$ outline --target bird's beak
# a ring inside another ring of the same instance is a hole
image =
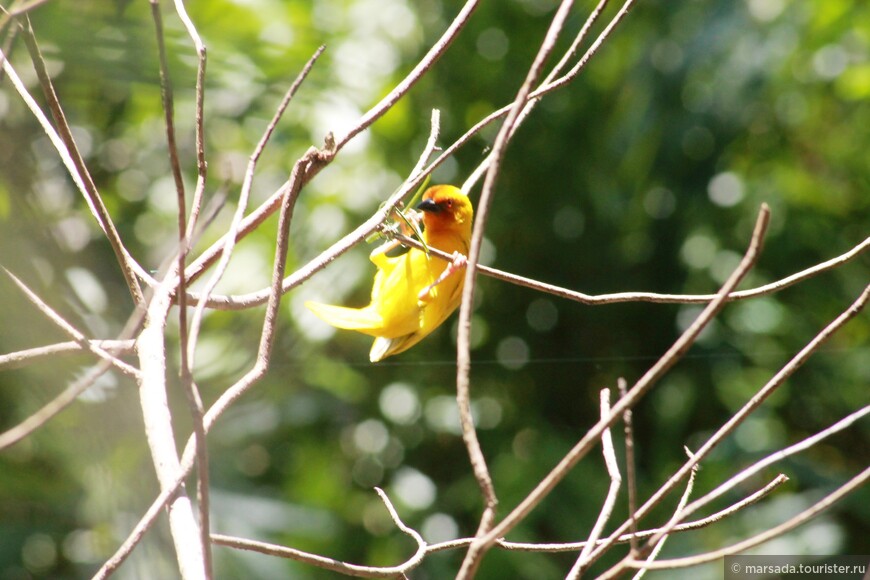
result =
[[[426,199],[419,203],[415,208],[419,210],[428,212],[437,213],[441,211],[442,207],[431,199]]]

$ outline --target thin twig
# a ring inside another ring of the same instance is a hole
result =
[[[429,173],[424,173],[424,168],[429,158],[435,150],[437,146],[437,142],[440,134],[440,109],[432,109],[430,117],[430,132],[423,150],[409,176],[409,181]]]
[[[47,304],[20,279],[4,267],[0,267],[6,273],[32,304],[50,320],[72,338],[83,349],[88,350],[97,356],[109,362],[125,374],[134,378],[138,378],[140,374],[138,369],[121,360],[111,353],[105,350],[95,341],[89,341],[86,336],[68,322]]]
[[[585,564],[586,559],[600,537],[604,527],[611,516],[622,481],[613,445],[611,432],[608,428],[603,431],[601,436],[602,450],[607,471],[611,481],[608,492],[597,519],[586,541],[584,546],[566,577],[570,580],[575,580],[579,578]],[[603,421],[610,413],[610,389],[602,389],[600,393],[600,416]]]
[[[190,18],[182,0],[174,0],[175,10],[193,43],[198,56],[198,62],[195,91],[195,134],[197,165],[197,183],[195,189],[184,238],[191,240],[196,229],[198,218],[202,203],[207,175],[207,166],[205,154],[204,123],[204,87],[207,62],[207,50],[193,22]]]
[[[870,285],[868,285],[856,301],[833,321],[824,328],[765,384],[747,403],[704,443],[691,460],[686,463],[638,509],[634,516],[638,520],[648,514],[691,470],[696,464],[706,456],[759,406],[799,368],[807,361],[812,354],[838,330],[862,310],[870,298]],[[601,554],[622,534],[630,527],[630,522],[626,521],[615,530],[602,546],[597,548],[593,558]]]
[[[769,223],[769,208],[764,203],[760,210],[749,246],[741,262],[722,287],[716,299],[711,302],[668,350],[635,384],[615,405],[609,418],[598,422],[586,434],[517,507],[489,533],[488,539],[495,539],[503,536],[520,522],[567,474],[588,451],[601,435],[604,429],[613,425],[621,416],[624,411],[634,406],[671,367],[683,356],[701,332],[724,306],[727,296],[745,276],[757,261],[763,244],[763,239]],[[624,533],[626,529],[621,529],[614,537]]]
[[[755,475],[770,465],[811,447],[828,437],[844,430],[870,413],[870,404],[861,409],[845,417],[827,428],[788,447],[778,451],[753,464],[692,503],[680,512],[674,514],[670,521],[664,526],[647,542],[648,546],[653,544],[663,537],[686,517],[690,515],[732,489],[747,479]]]
[[[376,486],[375,490],[383,502],[392,520],[398,529],[413,539],[417,545],[417,550],[409,559],[397,566],[383,567],[364,566],[341,561],[297,549],[219,534],[212,534],[211,540],[216,544],[243,550],[249,550],[270,555],[291,559],[309,564],[324,569],[356,577],[379,578],[391,578],[404,574],[417,567],[423,560],[427,553],[427,544],[420,534],[402,522],[395,508],[384,491]]]
[[[688,295],[641,292],[625,292],[596,295],[591,295],[538,281],[484,265],[478,263],[478,269],[481,274],[506,282],[591,306],[636,302],[642,302],[666,304],[707,304],[715,298],[717,294]],[[732,292],[727,296],[727,301],[737,301],[775,293],[807,279],[850,262],[870,248],[870,236],[845,253],[774,282],[750,289]],[[233,310],[249,308],[264,304],[268,292],[264,289],[249,294],[229,296],[211,295],[207,306],[222,310]],[[396,238],[406,245],[422,249],[420,242],[397,233]],[[454,257],[435,248],[430,248],[430,254],[450,262]],[[189,294],[194,300],[199,298],[200,294],[193,292]],[[284,292],[296,286],[285,283]]]
[[[199,552],[202,558],[202,575],[207,579],[212,578],[211,544],[209,540],[209,473],[208,452],[203,425],[203,404],[192,374],[192,360],[188,358],[189,346],[186,278],[181,274],[177,282],[180,367],[180,382],[186,397],[197,442],[197,491],[199,522],[198,528],[200,543]],[[158,49],[162,104],[166,131],[167,149],[172,174],[175,182],[177,206],[177,232],[178,238],[176,271],[183,273],[186,265],[189,248],[187,206],[185,188],[175,134],[173,88],[169,73],[161,13],[158,0],[150,0]],[[196,102],[198,163],[197,189],[200,193],[195,196],[199,201],[205,186],[205,164],[201,130],[203,97],[200,79],[204,72],[204,47],[200,44]],[[181,546],[177,534],[178,530],[174,528],[173,532],[180,565],[184,573],[185,564],[191,565],[188,559],[194,557],[194,550],[184,557],[181,553]],[[176,8],[196,43],[198,37],[180,2],[175,2]],[[188,573],[198,575],[201,571],[189,565]],[[171,452],[177,462],[177,451],[173,448]],[[171,478],[171,473],[160,480]]]
[[[537,88],[533,90],[528,94],[526,102],[518,116],[512,133],[526,117],[530,114],[542,97],[552,91],[564,86],[574,79],[583,67],[599,48],[632,7],[634,0],[627,0],[621,9],[580,60],[569,72],[558,79],[558,84],[553,80],[564,68],[574,55],[591,28],[600,16],[609,0],[600,0],[597,6],[593,9],[569,47],[558,62]],[[469,191],[484,172],[488,170],[493,158],[491,152],[471,173],[462,186],[463,191]],[[494,120],[508,114],[511,109],[512,105],[508,105],[492,113],[476,125],[467,135],[475,133]]]
[[[393,520],[400,529],[413,537],[418,544],[418,551],[410,558],[400,565],[389,567],[365,567],[328,558],[315,554],[279,545],[218,534],[211,534],[212,541],[216,544],[300,561],[322,568],[354,576],[369,577],[392,577],[409,572],[418,566],[425,556],[435,553],[467,547],[473,542],[475,538],[464,538],[433,544],[427,546],[413,529],[406,527],[397,516],[391,513]],[[698,529],[719,521],[756,502],[768,495],[777,487],[788,479],[781,475],[770,483],[743,500],[717,513],[702,519],[677,526],[671,533]],[[512,542],[500,540],[495,544],[504,550],[529,552],[552,553],[576,551],[585,547],[588,543],[584,542],[557,544],[541,544]],[[637,537],[644,538],[654,535],[659,529],[640,531]],[[623,537],[620,542],[629,542],[631,538]]]
[[[412,570],[420,564],[427,553],[427,545],[421,536],[414,530],[406,526],[399,518],[394,508],[382,490],[375,488],[386,506],[394,522],[401,531],[410,536],[417,542],[418,549],[408,560],[397,566],[382,567],[364,566],[345,562],[292,548],[218,534],[212,534],[212,541],[216,544],[238,549],[249,550],[294,560],[310,564],[319,568],[355,577],[376,578],[395,578]]]
[[[250,157],[244,178],[237,207],[226,236],[220,259],[215,270],[206,283],[198,298],[191,325],[191,346],[190,359],[193,360],[195,354],[193,350],[196,344],[203,314],[211,293],[225,273],[232,255],[239,230],[246,211],[257,163],[268,141],[291,100],[307,77],[315,63],[326,47],[321,46],[315,52],[298,75],[287,91]]]
[[[84,348],[80,342],[74,341],[68,341],[17,351],[0,356],[0,370],[7,369],[13,369],[28,365],[42,358],[63,354],[79,354],[86,350],[93,350],[89,348]],[[135,343],[132,339],[122,340],[92,340],[88,341],[92,347],[96,347],[116,356],[131,353],[135,347]]]
[[[106,236],[114,252],[134,302],[138,306],[144,305],[144,297],[132,264],[134,261],[126,249],[90,174],[68,124],[36,40],[29,18],[25,15],[22,25],[23,37],[57,128],[57,134],[52,129],[49,133],[46,123],[43,127],[57,149],[73,179],[78,186],[100,227]],[[14,71],[8,62],[3,62],[3,67],[13,80]],[[39,108],[34,101],[31,111],[36,115]],[[19,92],[24,99],[26,91],[22,86]],[[41,109],[38,116],[42,116]]]
[[[681,518],[685,512],[685,508],[693,490],[696,477],[699,466],[697,463],[690,473],[686,487],[675,509],[672,519]],[[663,548],[666,541],[670,536],[669,530],[667,533],[657,533],[648,542],[649,549],[645,550],[641,549],[641,554],[648,553],[646,562],[654,562]],[[633,578],[633,580],[640,580],[645,575],[646,570],[642,568]],[[686,451],[690,458],[694,455],[686,447]],[[636,557],[632,554],[628,556],[633,559]],[[671,531],[674,526],[670,526]]]
[[[623,419],[625,438],[625,454],[627,481],[629,517],[632,524],[630,528],[631,535],[630,548],[632,555],[636,552],[638,548],[636,539],[638,532],[637,521],[633,518],[637,507],[637,482],[633,424],[633,414],[631,409],[626,409],[623,415]],[[617,381],[618,390],[621,398],[627,394],[627,382],[622,376]]]
[[[423,58],[393,90],[361,117],[355,126],[328,147],[336,154],[354,137],[367,129],[413,87],[431,68],[434,63],[444,54],[461,30],[467,23],[480,0],[468,0],[448,27]],[[278,209],[290,186],[288,181],[242,221],[235,241],[249,234]],[[387,213],[378,212],[375,216],[312,261],[322,260],[328,264],[344,251],[348,245],[354,245],[372,233],[378,224],[382,222]],[[197,279],[219,256],[225,243],[223,236],[203,252],[187,269],[185,274],[190,282]],[[425,170],[420,180],[447,157],[442,155]],[[391,197],[384,205],[390,210],[403,195]],[[287,280],[284,287],[285,292],[299,282]],[[415,180],[402,195],[413,190],[420,182]],[[269,291],[264,291],[260,305],[265,301]],[[307,175],[306,179],[313,179],[313,175]],[[361,230],[363,235],[357,237]]]
[[[423,77],[446,51],[467,23],[481,0],[468,0],[439,39],[432,46],[427,53],[408,74],[385,96],[362,117],[359,122],[344,135],[338,138],[335,145],[336,151],[340,150],[352,139],[367,128],[375,121],[388,111]]]
[[[783,534],[799,526],[820,514],[847,495],[859,489],[870,480],[870,466],[836,490],[805,510],[781,524],[740,542],[708,553],[682,558],[677,558],[648,563],[644,562],[628,562],[631,567],[642,567],[650,569],[669,569],[694,566],[719,560],[726,556],[741,553]]]
[[[484,555],[495,539],[488,534],[495,519],[497,500],[489,471],[475,431],[470,408],[470,345],[472,310],[476,286],[478,261],[501,164],[508,145],[520,122],[526,100],[552,52],[565,24],[574,0],[563,0],[559,5],[536,55],[495,139],[476,212],[466,269],[459,316],[457,339],[457,369],[456,378],[457,398],[463,437],[477,481],[483,495],[484,509],[476,535],[481,539],[473,543],[468,549],[457,578],[464,579],[473,577]]]
[[[704,518],[681,524],[675,527],[672,532],[680,532],[700,529],[718,522],[763,499],[789,479],[781,474],[759,490],[732,505]],[[587,545],[586,541],[562,543],[538,543],[516,542],[500,539],[496,543],[500,548],[511,551],[520,551],[550,553],[575,552],[582,549]],[[429,553],[459,548],[470,544],[475,538],[462,538],[429,545]],[[635,534],[625,534],[618,538],[617,543],[629,543],[637,540],[651,537],[658,532],[660,528],[640,531]],[[600,540],[595,544],[602,545],[606,540]]]
[[[112,362],[102,358],[95,366],[90,369],[82,376],[71,384],[62,392],[44,406],[17,425],[0,434],[0,451],[20,441],[30,435],[71,404],[85,391],[91,386],[107,371],[112,367]]]

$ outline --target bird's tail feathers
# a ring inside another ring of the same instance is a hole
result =
[[[308,301],[304,305],[317,316],[329,324],[338,328],[361,331],[375,330],[383,326],[383,321],[380,315],[376,312],[368,308],[351,308]]]

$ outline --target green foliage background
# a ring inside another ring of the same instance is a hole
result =
[[[486,260],[498,268],[592,294],[636,290],[670,293],[713,293],[739,260],[761,202],[771,205],[773,220],[762,258],[744,286],[761,285],[841,254],[870,232],[870,10],[859,0],[802,3],[785,0],[642,0],[573,84],[544,99],[508,150],[487,234]],[[360,305],[366,301],[372,272],[365,248],[357,248],[285,298],[273,365],[268,376],[227,414],[210,437],[213,531],[267,540],[362,564],[389,565],[403,560],[414,548],[392,525],[371,487],[385,487],[407,523],[433,540],[472,535],[482,506],[455,421],[454,321],[413,350],[379,365],[367,363],[368,339],[352,333],[333,333],[301,307],[306,298]],[[328,48],[294,101],[260,162],[253,193],[256,203],[277,189],[297,157],[331,130],[339,135],[410,70],[462,6],[454,0],[328,0],[305,2],[211,0],[190,2],[188,8],[208,48],[206,128],[210,196],[226,189],[230,200],[197,245],[204,249],[228,225],[248,157],[288,84],[320,43]],[[597,418],[598,389],[638,378],[666,349],[699,309],[639,303],[588,308],[482,277],[475,316],[472,384],[482,443],[505,515],[533,487]],[[157,492],[133,382],[114,375],[32,437],[0,454],[0,578],[87,578],[120,543]],[[167,162],[153,27],[147,2],[49,2],[31,14],[66,113],[108,207],[131,251],[147,267],[157,269],[175,239],[174,191]],[[289,270],[303,264],[372,213],[413,166],[426,138],[431,108],[441,109],[443,145],[513,97],[550,21],[554,0],[484,2],[448,53],[399,105],[361,136],[303,191],[293,224]],[[640,492],[648,496],[684,459],[683,445],[696,448],[828,322],[852,302],[870,278],[870,261],[865,257],[777,294],[729,306],[702,339],[636,410]],[[52,148],[5,78],[0,86],[0,260],[78,327],[96,338],[118,334],[132,306],[113,256]],[[838,334],[702,466],[695,494],[711,489],[751,461],[823,428],[868,402],[870,322],[865,312]],[[671,538],[666,557],[714,549],[783,521],[867,466],[870,450],[866,421],[779,466],[791,481],[766,502],[705,530]],[[591,455],[509,539],[548,542],[580,540],[593,523],[608,484],[601,459]],[[208,404],[252,364],[263,315],[260,309],[211,313],[204,326],[196,375]],[[862,554],[870,549],[870,497],[864,488],[816,520],[777,542],[777,553]],[[9,428],[49,400],[92,362],[78,355],[0,373],[0,427]],[[190,192],[196,177],[192,121],[195,54],[169,3],[163,4],[181,150]],[[0,280],[0,352],[65,340],[3,276]],[[242,243],[219,292],[244,293],[266,286],[274,248],[275,218]],[[562,578],[574,556],[492,552],[485,561],[480,578]],[[215,548],[218,578],[332,577],[307,566]],[[162,522],[118,573],[121,578],[173,577],[174,554]],[[489,128],[434,174],[434,181],[461,183],[485,155],[495,131]],[[447,578],[458,568],[459,551],[430,557],[413,578]],[[11,44],[11,61],[38,94],[24,46]],[[182,394],[175,392],[178,436],[190,432]],[[686,572],[684,577],[722,577],[719,564]],[[571,16],[571,30],[578,29],[591,6],[584,3]],[[724,507],[763,484],[755,481],[718,505]],[[644,523],[662,522],[676,497]]]

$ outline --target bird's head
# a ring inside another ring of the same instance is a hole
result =
[[[470,233],[473,219],[473,210],[470,200],[459,188],[449,185],[439,185],[428,188],[424,194],[422,201],[415,207],[423,212],[423,222],[426,229],[431,232],[450,230],[466,231]]]

